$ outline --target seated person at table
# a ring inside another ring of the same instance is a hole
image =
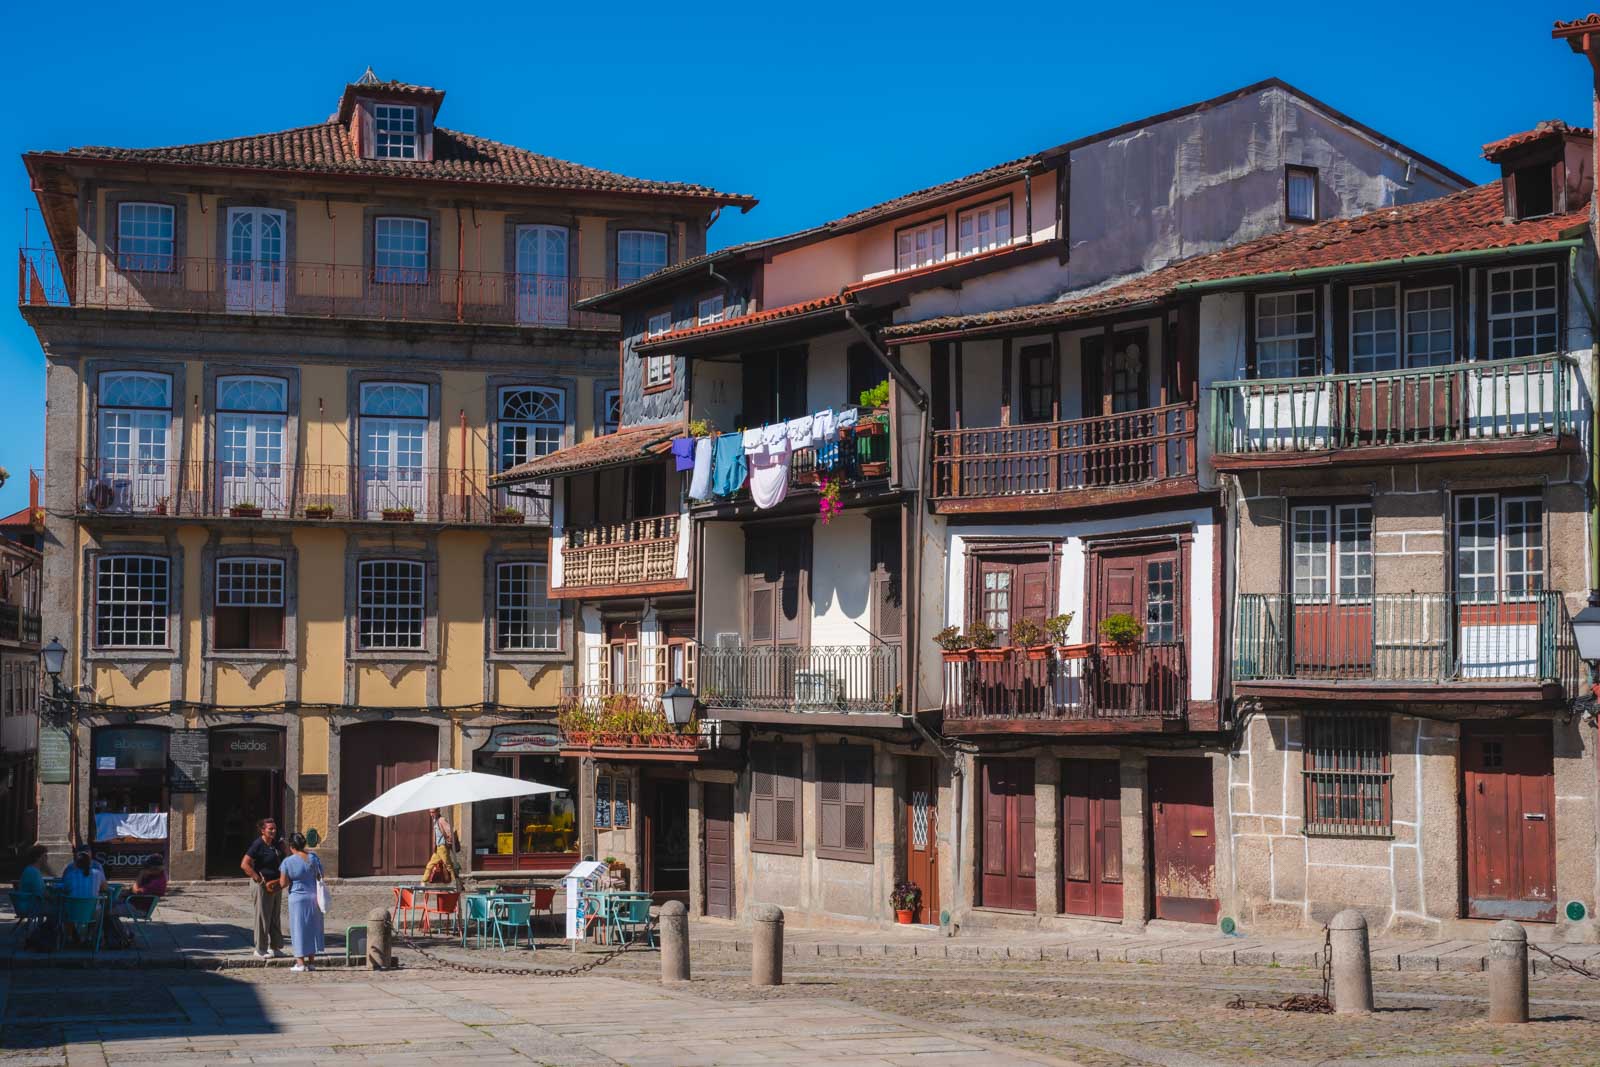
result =
[[[168,882],[163,863],[159,855],[152,855],[146,860],[130,893],[117,906],[116,913],[125,916],[145,916],[153,905],[155,899],[165,894]]]
[[[71,898],[92,898],[100,896],[104,889],[107,881],[103,868],[94,863],[90,849],[86,847],[80,847],[77,852],[73,864],[64,871],[61,881],[64,894]]]
[[[24,866],[20,874],[16,889],[20,892],[31,894],[42,898],[45,892],[46,862],[48,851],[45,846],[37,844],[27,850],[23,857]]]

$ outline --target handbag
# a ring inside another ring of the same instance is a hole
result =
[[[329,910],[331,901],[328,886],[324,879],[322,867],[319,859],[313,857],[317,878],[315,898],[318,909],[325,915]]]

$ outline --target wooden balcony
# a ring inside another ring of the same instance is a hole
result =
[[[900,648],[879,643],[869,646],[790,646],[752,645],[698,648],[698,694],[708,716],[733,721],[777,722],[806,721],[820,724],[846,722],[867,726],[901,726]]]
[[[1101,734],[1183,730],[1188,706],[1188,675],[1185,643],[1180,641],[1148,643],[1130,648],[1090,647],[1080,656],[1065,657],[1055,650],[1034,655],[1023,649],[967,653],[944,662],[944,732],[951,735],[1002,733],[1029,734]]]
[[[1548,355],[1525,358],[1471,362],[1421,369],[1215,383],[1208,391],[1210,435],[1217,470],[1382,462],[1393,459],[1460,458],[1492,453],[1533,454],[1577,450],[1581,422],[1580,377],[1576,363],[1566,356]]]
[[[679,566],[679,516],[672,515],[566,529],[560,551],[562,565],[560,585],[552,583],[550,594],[552,599],[617,595],[652,595],[689,589],[686,571]]]
[[[944,513],[1058,510],[1196,493],[1196,408],[1191,404],[1176,404],[1107,416],[1047,423],[937,431],[934,435],[933,496],[936,510]]]
[[[603,684],[563,687],[558,713],[563,752],[569,755],[669,761],[696,761],[714,748],[715,730],[712,724],[698,719],[680,727],[668,723],[660,707],[660,697],[668,683],[639,683],[631,685]]]
[[[576,310],[572,304],[612,288],[606,278],[447,269],[376,268],[371,265],[273,261],[241,261],[169,255],[118,255],[94,252],[61,252],[48,248],[19,249],[19,304],[24,307],[66,307],[139,312],[201,312],[256,316],[290,316],[406,322],[481,324],[617,332],[618,316]]]
[[[1560,702],[1577,697],[1586,675],[1576,650],[1564,598],[1556,592],[1509,595],[1481,590],[1472,592],[1380,594],[1347,599],[1286,594],[1240,594],[1232,664],[1235,687],[1239,695],[1308,699],[1426,702]]]
[[[317,522],[400,522],[485,525],[548,525],[548,500],[484,487],[482,472],[401,464],[375,465],[341,465],[222,461],[170,462],[134,458],[83,461],[78,474],[79,517],[88,520],[119,520],[131,518]]]

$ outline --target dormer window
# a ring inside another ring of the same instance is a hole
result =
[[[1594,190],[1590,163],[1594,148],[1593,132],[1588,129],[1573,128],[1558,119],[1539,123],[1533,130],[1522,132],[1484,146],[1484,158],[1500,166],[1506,220],[1512,222],[1577,212],[1586,206]]]
[[[373,108],[374,120],[374,157],[380,159],[415,160],[419,158],[419,133],[418,110],[414,105],[374,104]]]
[[[1514,194],[1514,217],[1518,219],[1530,219],[1549,215],[1554,212],[1553,161],[1540,164],[1522,167],[1513,172]]]

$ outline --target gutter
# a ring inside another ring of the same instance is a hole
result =
[[[1299,269],[1175,283],[1173,292],[1187,292],[1234,288],[1242,285],[1284,280],[1314,278],[1363,270],[1384,269],[1422,264],[1457,262],[1583,247],[1583,238],[1567,238],[1553,241],[1456,252],[1425,254],[1357,263]]]

